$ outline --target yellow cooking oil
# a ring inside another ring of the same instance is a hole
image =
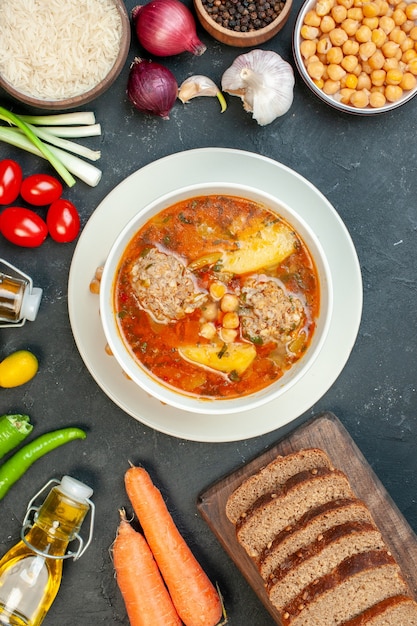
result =
[[[28,506],[28,512],[35,510],[34,520],[26,534],[22,531],[21,540],[4,555],[0,562],[0,624],[14,626],[39,626],[44,619],[56,596],[60,586],[64,559],[68,557],[79,558],[87,546],[82,550],[82,541],[78,533],[85,517],[93,505],[89,498],[93,494],[90,487],[69,476],[64,476],[60,483],[52,488],[39,509]],[[77,553],[67,553],[68,544],[76,538],[80,541],[80,548]]]

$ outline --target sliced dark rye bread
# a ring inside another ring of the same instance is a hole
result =
[[[382,600],[352,619],[343,623],[342,626],[417,626],[417,604],[412,597],[404,595],[398,595]]]
[[[258,558],[264,548],[270,544],[276,535],[286,527],[295,523],[308,511],[331,500],[355,497],[348,480],[343,472],[322,467],[307,471],[303,471],[290,478],[280,489],[257,500],[236,525],[236,535],[238,541],[252,558]]]
[[[359,553],[348,558],[329,573],[322,577],[317,579],[303,589],[301,593],[285,606],[281,613],[283,626],[341,626],[344,622],[357,616],[375,604],[389,597],[401,594],[409,595],[408,587],[402,576],[399,568],[391,554],[383,550]]]
[[[313,448],[301,450],[285,456],[279,456],[261,469],[256,473],[245,480],[229,497],[226,504],[226,514],[229,520],[235,524],[243,513],[248,509],[262,496],[281,487],[286,481],[294,475],[302,471],[310,470],[317,467],[323,467],[332,468],[332,464],[329,458],[325,452],[319,449]]]
[[[275,607],[281,610],[307,586],[317,579],[329,573],[347,558],[359,553],[374,550],[387,550],[381,534],[373,523],[357,521],[359,522],[347,522],[333,527],[318,536],[315,541],[291,555],[273,572],[267,585],[267,592],[271,601]]]
[[[259,558],[258,565],[261,576],[264,580],[268,580],[273,571],[289,556],[314,541],[318,535],[337,525],[350,521],[358,521],[374,523],[371,515],[365,503],[358,499],[341,499],[333,500],[310,510],[291,526],[286,526],[262,552]]]

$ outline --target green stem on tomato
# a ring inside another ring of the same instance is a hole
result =
[[[20,128],[27,137],[42,154],[51,164],[69,187],[71,187],[77,182],[65,166],[43,142],[36,136],[28,125],[17,115],[15,115],[3,107],[0,106],[0,119]]]
[[[9,490],[25,473],[36,461],[55,449],[75,439],[86,439],[86,432],[76,427],[70,427],[46,433],[21,448],[0,467],[0,500],[6,495]]]
[[[9,415],[5,414],[5,415],[0,416],[0,459],[16,447],[29,435],[33,428],[33,427],[30,423],[30,419],[28,415],[17,414]]]

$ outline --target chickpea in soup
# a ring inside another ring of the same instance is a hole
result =
[[[149,220],[130,241],[119,264],[114,287],[114,300],[119,329],[124,342],[136,360],[164,385],[182,393],[210,399],[230,398],[252,394],[279,379],[307,350],[314,332],[320,304],[319,280],[314,262],[303,240],[286,221],[267,208],[253,201],[235,196],[209,195],[185,200],[168,207]]]

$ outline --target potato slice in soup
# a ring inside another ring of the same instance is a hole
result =
[[[253,232],[241,232],[239,236],[239,249],[225,252],[222,256],[222,270],[236,274],[243,274],[255,272],[265,268],[280,264],[284,259],[295,251],[296,241],[296,236],[286,223],[278,221]]]
[[[220,372],[228,374],[234,370],[240,376],[250,366],[256,355],[256,350],[253,345],[246,343],[230,343],[225,350],[222,345],[210,344],[204,344],[197,346],[186,346],[179,349],[180,355],[185,359]]]

